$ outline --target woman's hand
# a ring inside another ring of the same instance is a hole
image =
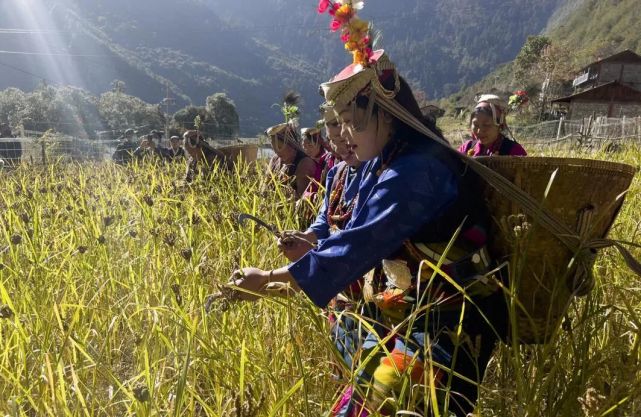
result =
[[[256,268],[244,268],[233,272],[230,282],[226,286],[234,291],[233,295],[234,299],[253,301],[257,300],[263,296],[278,296],[285,297],[301,290],[300,289],[292,276],[288,271],[286,267],[274,270],[266,271]],[[246,290],[254,293],[253,295]]]
[[[260,298],[257,294],[262,295],[266,295],[265,288],[269,282],[269,271],[266,271],[256,268],[249,267],[234,271],[230,279],[228,285],[237,287],[242,290],[235,289],[235,296],[242,300],[250,301],[254,301]],[[241,291],[245,290],[250,292]]]
[[[284,231],[278,241],[278,247],[285,257],[292,262],[299,260],[303,256],[316,245],[311,242],[309,236],[305,233],[297,231]]]

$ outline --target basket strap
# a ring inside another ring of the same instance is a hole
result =
[[[412,128],[433,140],[455,154],[466,163],[468,167],[475,172],[497,191],[522,207],[525,212],[537,220],[539,224],[549,231],[576,255],[588,250],[614,246],[618,249],[629,268],[641,277],[641,265],[628,250],[621,245],[630,243],[605,239],[584,241],[577,233],[555,217],[550,211],[546,209],[534,198],[497,172],[482,164],[473,158],[459,152],[455,149],[445,140],[436,134],[413,116],[403,107],[393,99],[377,95],[376,100],[380,107],[384,110],[395,116]],[[602,246],[593,246],[597,244]]]
[[[638,275],[641,276],[641,264],[630,252],[624,245],[637,248],[641,248],[641,245],[637,244],[637,243],[619,240],[603,239],[594,239],[589,241],[588,240],[586,247],[594,249],[601,249],[609,247],[613,247],[617,249],[630,269]]]

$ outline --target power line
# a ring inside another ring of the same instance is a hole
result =
[[[35,52],[19,51],[12,51],[0,50],[0,54],[13,55],[21,55],[44,56],[49,56],[72,57],[106,57],[106,55],[88,54],[76,54],[54,53]]]
[[[40,34],[63,33],[69,33],[70,31],[51,30],[41,29],[16,29],[0,28],[0,34]]]
[[[56,83],[51,80],[47,79],[48,78],[33,73],[15,66],[1,62],[0,61],[0,65],[14,70],[21,73],[31,76],[40,80],[43,80],[51,84],[55,84]]]
[[[84,31],[61,30],[45,29],[13,28],[0,28],[0,34],[40,34],[61,33],[84,34]],[[329,22],[321,24],[314,22],[307,25],[301,24],[283,26],[283,29],[299,28],[308,29],[312,32],[333,32],[329,26]],[[274,25],[250,25],[252,26],[234,25],[226,26],[222,31],[232,31],[255,32],[261,31],[269,29],[274,29]],[[376,26],[382,22],[394,22],[408,19],[406,16],[386,16],[378,18],[374,16],[364,16],[364,18],[375,23]],[[202,33],[212,33],[212,30],[191,30],[189,33],[197,34]]]

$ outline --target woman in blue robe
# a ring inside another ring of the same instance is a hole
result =
[[[419,107],[407,83],[399,76],[383,51],[376,51],[367,67],[351,65],[323,86],[326,100],[338,116],[353,151],[364,164],[352,216],[344,228],[319,241],[317,246],[289,265],[272,271],[246,267],[232,276],[232,284],[242,289],[261,294],[274,282],[284,283],[304,293],[320,308],[366,274],[366,300],[375,310],[376,331],[369,334],[359,352],[360,362],[355,371],[355,383],[343,392],[330,414],[334,416],[367,416],[371,413],[393,413],[411,404],[412,410],[426,412],[432,407],[442,407],[443,403],[429,404],[426,387],[435,386],[440,398],[447,398],[452,412],[463,416],[473,410],[484,371],[501,330],[505,302],[485,275],[490,266],[484,246],[488,217],[470,174],[453,155],[403,121],[409,113],[416,121],[422,119]],[[423,267],[426,259],[432,267],[441,261],[443,271],[454,280],[455,284]],[[240,298],[255,299],[251,294],[239,291]],[[421,121],[434,131],[438,131],[430,121]],[[451,240],[454,249],[443,250]],[[466,304],[473,297],[474,307]],[[408,385],[417,389],[403,390]]]
[[[351,218],[358,194],[363,164],[356,157],[351,147],[347,143],[347,138],[341,132],[342,128],[333,111],[325,111],[323,117],[328,140],[334,154],[340,158],[340,162],[331,168],[327,174],[323,203],[315,220],[305,232],[287,231],[279,240],[279,249],[292,262],[296,262],[322,240],[326,239],[332,234],[344,229]],[[347,368],[351,368],[354,355],[360,345],[361,333],[357,322],[350,314],[360,307],[362,288],[362,279],[350,285],[348,289],[331,301],[328,315],[331,325],[330,333],[334,344]],[[341,373],[339,365],[336,373]]]

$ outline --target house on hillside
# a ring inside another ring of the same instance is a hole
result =
[[[433,104],[429,104],[424,106],[420,109],[424,117],[428,117],[434,120],[435,120],[445,115],[445,110]]]
[[[601,59],[581,69],[578,76],[573,81],[573,86],[576,93],[583,91],[616,81],[641,91],[641,56],[630,50],[625,50],[606,58]]]
[[[626,50],[595,62],[583,68],[573,82],[574,94],[553,100],[552,105],[566,113],[568,118],[577,119],[593,115],[612,117],[632,117],[641,116],[641,56],[630,50]]]

